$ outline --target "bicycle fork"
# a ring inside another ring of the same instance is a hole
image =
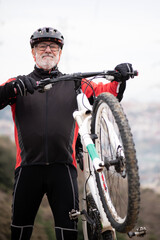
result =
[[[90,157],[93,162],[94,168],[95,166],[96,171],[101,172],[103,169],[103,163],[99,157],[96,149],[94,144],[88,131],[88,127],[91,120],[91,115],[92,107],[89,102],[86,96],[82,93],[81,93],[77,95],[77,101],[79,110],[73,112],[73,116],[77,123],[79,127],[79,132],[85,146],[88,151]]]

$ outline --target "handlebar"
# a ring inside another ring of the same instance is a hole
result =
[[[40,90],[47,90],[51,88],[53,84],[54,84],[60,81],[71,81],[75,80],[80,81],[85,78],[89,78],[92,77],[96,78],[100,77],[105,78],[110,81],[116,81],[116,79],[120,79],[121,75],[120,73],[114,70],[108,70],[110,71],[92,72],[86,72],[82,73],[80,72],[76,73],[68,74],[54,78],[50,78],[42,79],[37,83],[37,88]],[[138,71],[134,71],[129,73],[128,74],[129,77],[134,78],[134,76],[138,76]]]

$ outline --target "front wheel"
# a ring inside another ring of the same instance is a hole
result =
[[[104,210],[113,228],[117,231],[124,233],[129,232],[135,225],[138,217],[140,197],[140,188],[136,155],[134,144],[130,128],[126,117],[120,104],[112,94],[108,93],[103,93],[98,96],[94,104],[91,127],[91,133],[97,135],[97,139],[95,141],[95,145],[98,153],[104,165],[103,171],[100,173],[96,172],[96,180],[100,196]]]

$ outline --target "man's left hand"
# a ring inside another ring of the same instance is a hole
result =
[[[118,65],[115,67],[115,70],[119,72],[121,75],[120,79],[115,79],[115,80],[123,82],[127,80],[132,76],[128,74],[134,73],[133,72],[132,64],[128,63],[123,63]]]

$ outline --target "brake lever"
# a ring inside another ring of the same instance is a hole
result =
[[[53,83],[51,83],[51,79],[49,78],[44,78],[46,79],[41,79],[41,80],[37,82],[37,87],[38,91],[42,93],[46,91],[51,89],[53,85]]]
[[[106,75],[105,76],[105,77],[107,80],[113,82],[111,81],[115,81],[120,82],[121,80],[121,73],[115,70],[111,70],[113,71],[109,71],[105,72],[108,74]],[[129,77],[134,78],[136,76],[138,76],[138,71],[136,70],[132,72],[128,72]]]
[[[46,79],[42,79],[39,81],[38,82],[37,86],[39,87],[43,87],[51,82],[51,79],[49,78],[44,78]]]
[[[121,76],[120,72],[114,70],[112,71],[113,70],[105,72],[108,74],[104,76],[106,77],[105,78],[109,81],[111,81],[111,82],[115,80],[116,82],[116,79],[120,79],[121,77]]]

